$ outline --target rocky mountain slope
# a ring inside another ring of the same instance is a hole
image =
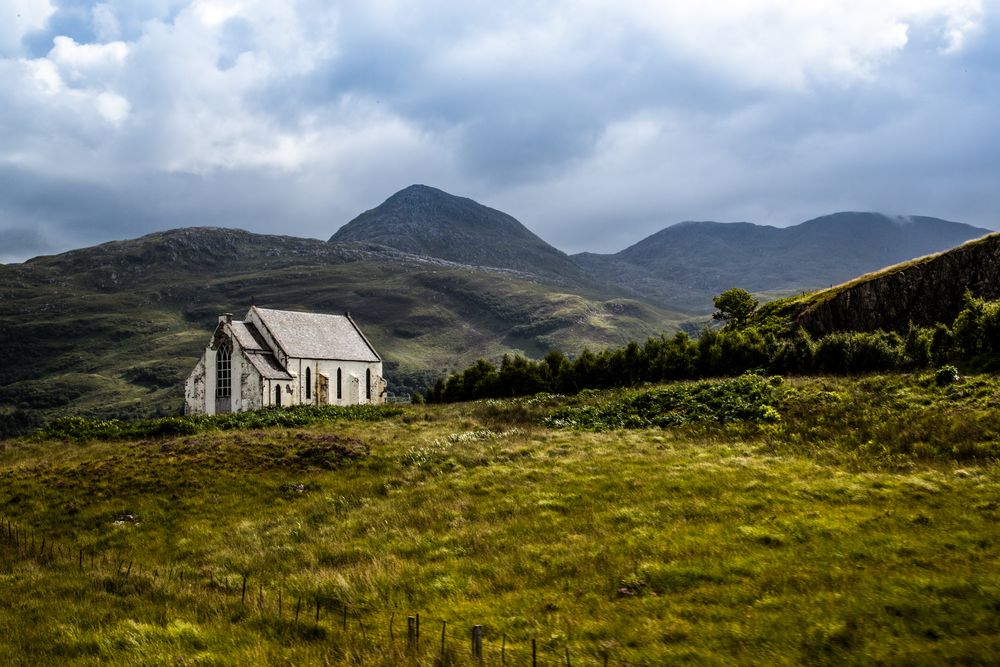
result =
[[[463,197],[458,197],[425,185],[413,185],[394,194],[376,208],[364,212],[339,229],[329,240],[333,243],[355,242],[376,243],[414,254],[443,259],[469,265],[511,269],[567,284],[590,283],[583,271],[565,254],[544,241],[511,216]]]
[[[989,233],[986,229],[928,217],[892,217],[875,213],[837,213],[785,228],[739,223],[689,222],[671,226],[614,255],[583,253],[572,258],[596,278],[611,283],[653,302],[696,313],[711,311],[711,297],[730,287],[775,294],[820,289],[897,262],[943,250]]]
[[[797,323],[815,335],[821,335],[834,331],[857,330],[905,330],[911,322],[918,325],[931,325],[937,322],[951,322],[962,308],[964,295],[967,290],[975,296],[990,299],[1000,299],[1000,234],[992,234],[948,251],[899,264],[834,287],[776,306],[793,309]]]

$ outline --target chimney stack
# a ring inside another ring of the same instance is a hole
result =
[[[219,323],[222,324],[222,323],[231,324],[232,322],[232,313],[224,313],[219,316]]]

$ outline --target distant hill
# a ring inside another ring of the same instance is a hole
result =
[[[962,308],[966,289],[977,297],[1000,300],[1000,234],[992,234],[947,251],[898,264],[815,293],[776,302],[764,311],[780,311],[793,318],[796,323],[817,336],[837,331],[905,330],[911,323],[926,326],[941,322],[950,324]]]
[[[572,352],[584,347],[603,348],[671,330],[679,316],[655,306],[584,290],[573,290],[513,270],[481,268],[415,255],[372,243],[335,243],[214,228],[187,228],[0,266],[0,411],[13,407],[55,412],[70,410],[88,414],[141,416],[176,412],[182,404],[182,383],[206,344],[217,315],[225,310],[240,316],[252,305],[336,313],[350,311],[384,358],[391,391],[404,393],[424,386],[428,377],[464,367],[480,356],[497,357],[508,351],[540,356],[553,346]]]
[[[471,199],[452,195],[435,188],[423,185],[413,185],[394,194],[377,207],[362,213],[339,229],[329,240],[333,243],[355,242],[376,243],[410,253],[477,266],[505,268],[558,280],[564,283],[589,283],[587,276],[567,255],[548,244],[510,215],[478,203]]]
[[[205,227],[180,229],[0,266],[0,412],[14,408],[136,417],[175,412],[182,403],[181,383],[200,354],[217,315],[225,310],[239,316],[251,305],[324,312],[351,311],[384,358],[391,389],[400,393],[423,387],[430,377],[463,367],[478,358],[518,352],[537,357],[554,347],[573,354],[585,347],[604,348],[683,328],[698,329],[714,295],[735,285],[760,293],[800,292],[844,280],[900,260],[953,246],[987,231],[932,218],[893,218],[877,214],[840,213],[784,229],[748,224],[684,223],[670,227],[615,255],[566,255],[541,240],[509,215],[426,186],[410,186],[344,226],[328,242]],[[928,318],[952,308],[966,285],[994,280],[995,258],[976,254],[982,268],[963,260],[960,267],[926,274],[906,270],[901,311],[893,303],[881,287],[864,287],[807,312],[820,301],[796,302],[797,311],[814,330],[843,326],[879,326],[912,311]],[[863,294],[867,320],[851,313],[859,300]]]
[[[876,213],[843,212],[817,218],[792,227],[778,228],[747,223],[685,222],[665,228],[617,254],[607,255],[583,253],[572,258],[595,277],[656,303],[691,312],[711,312],[711,297],[733,286],[756,292],[784,293],[817,290],[891,264],[946,249],[987,234],[989,230],[930,217],[894,217]]]

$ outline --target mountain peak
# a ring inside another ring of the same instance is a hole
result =
[[[414,184],[392,195],[376,208],[364,212],[339,229],[330,239],[331,243],[361,242],[376,243],[411,253],[470,265],[512,269],[539,275],[556,276],[574,281],[582,279],[583,273],[565,254],[551,246],[534,234],[512,216],[465,197],[459,197],[428,185]]]

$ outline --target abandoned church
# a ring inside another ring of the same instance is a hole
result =
[[[382,360],[348,313],[344,315],[319,314],[259,308],[253,305],[243,321],[233,321],[231,314],[221,315],[209,345],[187,380],[185,390],[187,414],[217,414],[252,410],[264,407],[306,404],[327,405],[380,404],[384,401],[385,385],[382,375]]]

